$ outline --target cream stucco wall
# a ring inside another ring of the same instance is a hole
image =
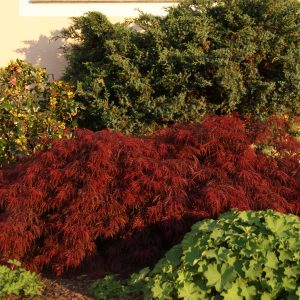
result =
[[[32,63],[46,68],[49,74],[53,74],[56,79],[60,77],[63,71],[65,65],[65,61],[62,52],[59,48],[61,45],[61,41],[54,41],[50,42],[51,37],[55,36],[57,32],[70,23],[69,17],[78,15],[82,15],[86,11],[97,10],[107,15],[112,22],[120,22],[126,17],[131,17],[137,15],[136,8],[156,14],[164,14],[163,8],[172,4],[164,3],[138,3],[104,3],[58,4],[33,4],[28,0],[0,0],[0,38],[1,42],[0,53],[0,66],[5,66],[10,60],[18,58],[24,59]]]

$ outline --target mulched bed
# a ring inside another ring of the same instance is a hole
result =
[[[28,297],[23,297],[9,296],[2,299],[7,300],[19,300],[23,299],[42,300],[60,299],[65,300],[69,299],[70,300],[91,300],[94,298],[89,295],[88,290],[91,285],[96,279],[91,279],[86,275],[81,275],[74,278],[46,277],[42,277],[42,281],[44,282],[45,288],[42,296]]]
[[[27,297],[9,296],[2,298],[4,300],[52,300],[56,299],[63,300],[90,300],[95,299],[89,294],[88,290],[91,285],[95,280],[90,278],[86,275],[82,275],[72,278],[66,278],[56,277],[52,276],[42,277],[42,281],[44,282],[45,288],[42,296]],[[121,300],[142,300],[142,297],[126,297]],[[116,300],[115,298],[110,300]]]

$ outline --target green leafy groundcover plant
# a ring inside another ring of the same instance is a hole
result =
[[[191,231],[187,233],[181,243],[175,246],[167,252],[164,258],[159,261],[153,270],[146,268],[132,275],[127,281],[123,282],[113,275],[109,275],[93,284],[91,290],[97,299],[107,299],[111,297],[119,297],[131,294],[143,294],[144,299],[184,299],[195,300],[216,299],[235,300],[260,299],[264,300],[279,299],[300,299],[300,217],[291,214],[285,215],[271,210],[263,211],[241,211],[233,210],[221,215],[218,220],[206,219],[193,225]]]
[[[33,296],[42,294],[43,285],[40,279],[36,273],[33,273],[22,268],[21,267],[21,263],[16,260],[9,260],[8,262],[11,266],[11,268],[4,265],[0,265],[0,298],[10,295],[25,296]]]
[[[236,111],[242,114],[252,114],[262,118],[276,114],[300,115],[300,90],[299,86],[300,54],[300,2],[296,0],[187,0],[180,2],[177,6],[169,8],[165,17],[142,14],[132,21],[141,28],[137,31],[128,28],[128,22],[113,25],[102,13],[90,12],[83,16],[73,18],[73,23],[63,31],[63,38],[75,41],[65,49],[68,62],[66,78],[77,85],[80,99],[87,107],[82,116],[81,125],[97,131],[106,127],[111,129],[134,133],[147,133],[159,128],[178,122],[199,121],[205,113],[230,113]]]

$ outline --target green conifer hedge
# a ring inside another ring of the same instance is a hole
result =
[[[120,24],[112,24],[102,13],[90,12],[83,16],[73,18],[73,23],[63,31],[62,36],[67,39],[71,38],[75,41],[65,49],[68,61],[65,78],[77,83],[80,99],[87,107],[82,116],[81,125],[96,130],[107,127],[133,133],[145,133],[176,122],[186,122],[198,120],[207,112],[218,113],[229,113],[235,111],[245,114],[254,114],[262,118],[275,114],[300,115],[300,3],[296,0],[187,0],[169,9],[166,18],[141,13],[134,21],[142,29],[138,31],[130,29],[127,22]]]

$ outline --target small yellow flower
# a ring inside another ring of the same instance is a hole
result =
[[[55,108],[57,103],[57,99],[54,97],[50,97],[50,106],[53,108]]]
[[[69,99],[73,97],[73,92],[69,91],[68,93],[67,91],[67,95]]]

